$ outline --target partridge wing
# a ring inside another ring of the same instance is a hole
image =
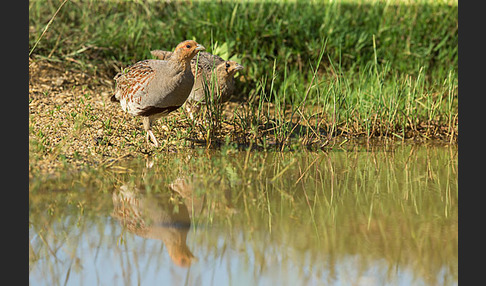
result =
[[[136,63],[133,65],[126,68],[114,77],[117,85],[116,90],[117,99],[122,103],[122,108],[126,111],[136,114],[145,107],[143,104],[148,95],[147,91],[147,87],[150,82],[155,76],[155,71],[149,64],[149,60],[145,60]]]

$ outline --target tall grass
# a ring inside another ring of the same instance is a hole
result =
[[[384,136],[402,139],[412,137],[457,139],[457,78],[458,30],[457,3],[422,1],[411,4],[398,1],[318,1],[310,3],[306,1],[234,1],[155,2],[145,1],[69,1],[58,14],[41,40],[37,43],[43,30],[59,6],[61,2],[37,0],[29,3],[29,45],[34,57],[60,61],[90,70],[96,75],[112,77],[119,68],[149,57],[152,49],[172,50],[180,40],[194,38],[206,46],[209,52],[216,52],[218,46],[224,45],[227,57],[237,58],[245,67],[238,79],[238,97],[249,100],[250,110],[236,110],[232,121],[249,134],[270,128],[274,142],[287,142],[291,134],[299,131],[309,135],[305,141],[323,144],[334,135],[361,136]],[[219,126],[220,117],[213,126],[209,126],[209,134]],[[264,109],[267,103],[272,103],[272,109]]]

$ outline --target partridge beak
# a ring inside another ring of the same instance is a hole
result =
[[[244,66],[240,65],[241,64],[236,64],[236,65],[234,69],[236,71],[238,71],[244,69]]]
[[[203,45],[199,44],[197,44],[195,50],[196,51],[200,51],[205,50],[205,47]]]

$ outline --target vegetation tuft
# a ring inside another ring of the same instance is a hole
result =
[[[149,51],[155,49],[171,50],[183,39],[195,39],[206,47],[208,51],[239,62],[246,68],[237,75],[237,93],[234,100],[223,107],[208,105],[199,122],[193,122],[180,111],[162,123],[168,147],[172,141],[199,143],[209,146],[232,143],[241,146],[291,148],[298,146],[321,148],[352,139],[394,138],[400,140],[424,140],[437,139],[453,143],[457,142],[458,122],[458,1],[417,1],[410,5],[407,1],[116,1],[67,1],[35,0],[29,2],[29,37],[30,63],[52,67],[58,78],[87,76],[83,84],[73,80],[69,86],[61,82],[61,87],[73,90],[66,102],[76,102],[77,110],[65,119],[75,126],[73,134],[80,136],[84,128],[98,128],[91,131],[105,147],[110,144],[123,148],[130,144],[140,151],[143,143],[139,120],[122,116],[120,108],[105,99],[113,90],[113,77],[121,68],[140,60],[152,57]],[[66,110],[52,104],[54,94],[44,95],[52,89],[40,87],[39,74],[31,77],[30,102],[48,104],[48,111],[63,117]],[[40,134],[47,134],[46,123],[39,123],[37,104],[31,104],[31,148],[43,153],[49,152],[49,146]],[[76,93],[84,85],[84,97]],[[100,104],[103,114],[97,113],[96,104]],[[74,140],[65,137],[66,145]],[[103,124],[88,124],[99,121]]]

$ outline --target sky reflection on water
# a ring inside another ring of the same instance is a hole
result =
[[[103,180],[91,184],[105,191],[82,188],[72,181],[57,182],[56,186],[66,192],[53,191],[49,185],[30,192],[29,237],[30,241],[29,280],[31,285],[287,285],[457,285],[457,158],[449,148],[440,147],[415,149],[405,146],[397,149],[392,154],[310,153],[305,156],[255,155],[244,165],[245,156],[239,157],[206,159],[195,156],[184,168],[185,176],[169,172],[170,164],[133,172],[103,174]],[[183,157],[165,158],[174,164],[179,166]],[[136,165],[128,165],[127,170],[137,170]],[[170,177],[168,185],[161,174]]]

